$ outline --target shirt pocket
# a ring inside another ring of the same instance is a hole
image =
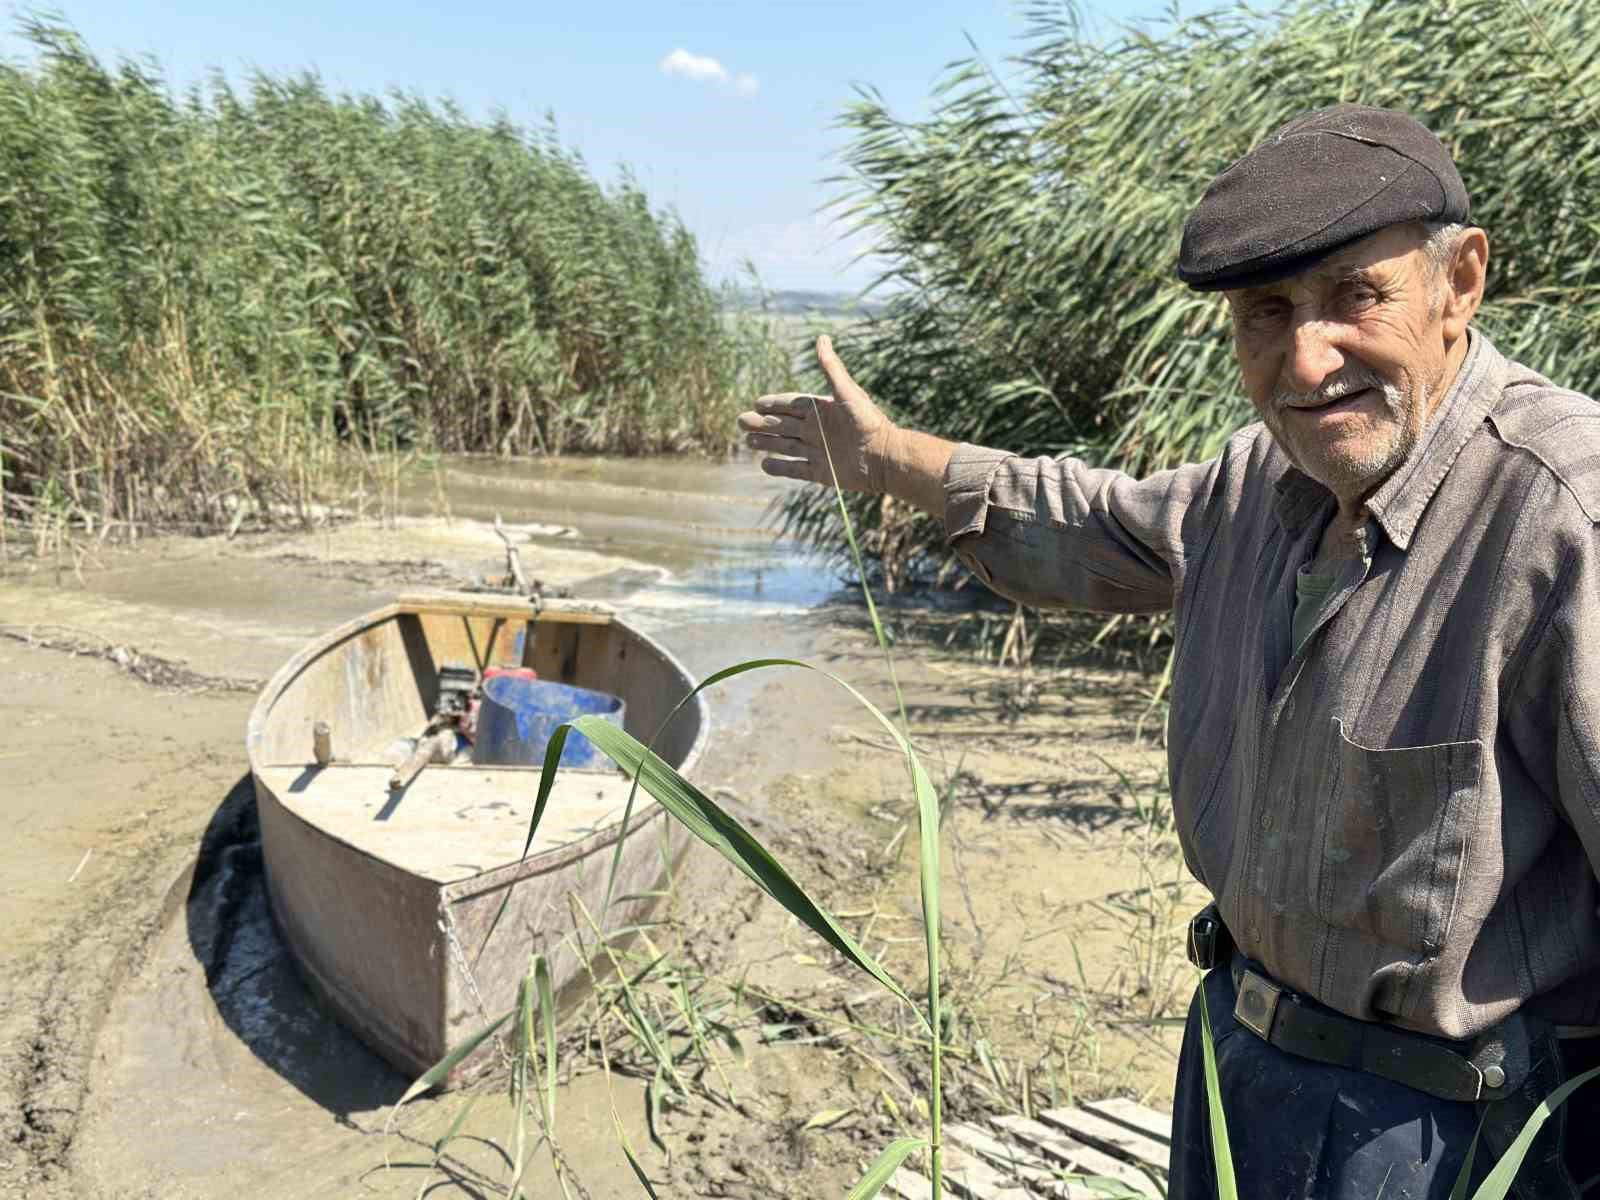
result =
[[[1311,906],[1319,917],[1333,927],[1358,931],[1414,956],[1436,955],[1448,935],[1478,804],[1484,751],[1481,740],[1373,750],[1349,739],[1342,721],[1337,719],[1333,795],[1319,808],[1320,852],[1313,852],[1309,874]]]

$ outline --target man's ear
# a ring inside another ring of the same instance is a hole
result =
[[[1443,333],[1447,343],[1453,343],[1465,335],[1466,328],[1480,307],[1484,294],[1489,246],[1486,233],[1480,228],[1470,227],[1458,237],[1444,279],[1444,302],[1442,310]]]

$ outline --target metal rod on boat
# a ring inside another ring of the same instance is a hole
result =
[[[327,721],[317,721],[313,728],[314,757],[319,766],[327,766],[333,758],[331,740],[331,729]]]

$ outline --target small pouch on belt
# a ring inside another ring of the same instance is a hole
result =
[[[1234,953],[1233,940],[1214,902],[1208,904],[1192,918],[1189,924],[1186,948],[1189,961],[1204,970],[1229,963]]]

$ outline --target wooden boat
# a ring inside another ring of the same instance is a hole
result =
[[[440,701],[440,676],[497,666],[531,666],[541,678],[609,692],[624,699],[626,730],[646,742],[694,682],[672,655],[605,608],[468,594],[410,595],[330,632],[293,657],[269,682],[249,718],[247,741],[258,806],[267,887],[277,928],[310,988],[366,1043],[407,1075],[418,1076],[468,1036],[511,1007],[533,952],[547,955],[556,989],[576,982],[586,967],[575,949],[573,894],[598,920],[630,781],[622,771],[561,769],[534,844],[522,858],[540,768],[430,764],[402,789],[390,790],[396,740],[422,736]],[[641,788],[628,824],[609,923],[615,929],[641,917],[687,835]],[[699,697],[683,708],[655,744],[663,760],[686,772],[699,756],[706,736],[707,714]],[[487,1064],[489,1044],[451,1073],[451,1084]],[[317,723],[325,723],[321,758],[315,749]]]

